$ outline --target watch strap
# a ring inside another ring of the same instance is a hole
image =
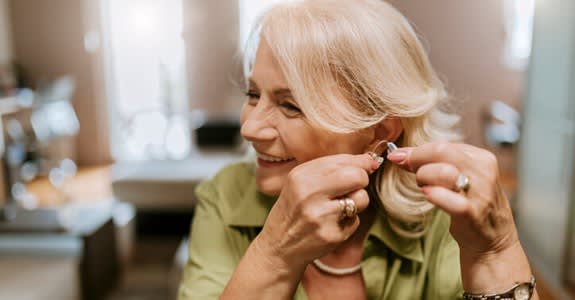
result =
[[[524,300],[531,299],[531,297],[535,288],[536,282],[534,277],[532,276],[530,281],[516,284],[508,290],[502,293],[491,294],[485,295],[487,294],[474,294],[465,292],[463,295],[463,300]],[[527,299],[518,299],[515,297],[517,289],[524,286],[527,286],[529,295]]]

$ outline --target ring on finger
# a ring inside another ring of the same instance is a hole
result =
[[[342,219],[347,218],[352,218],[356,216],[357,214],[357,207],[354,200],[353,200],[349,198],[346,198],[338,200],[342,209]]]
[[[470,179],[462,173],[460,173],[457,178],[455,184],[455,190],[458,192],[462,191],[467,193],[470,187]]]

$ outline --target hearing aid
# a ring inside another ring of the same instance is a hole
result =
[[[387,153],[395,152],[398,148],[393,142],[389,142],[385,140],[383,140],[377,143],[371,152],[370,150],[368,153],[371,157],[374,160],[381,166],[385,159],[384,154],[383,156],[384,151],[381,151],[381,155],[378,154],[378,150],[381,146],[385,145],[387,149]]]

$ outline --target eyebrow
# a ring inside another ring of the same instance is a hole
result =
[[[273,95],[276,97],[293,97],[291,90],[288,88],[278,88],[273,91]],[[253,79],[250,78],[249,81],[249,88],[252,88],[259,89],[258,86]]]
[[[281,89],[274,90],[273,94],[277,97],[293,97],[292,94],[291,90],[288,88],[279,88]]]

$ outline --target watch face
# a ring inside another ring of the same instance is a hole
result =
[[[517,300],[529,300],[530,298],[530,289],[529,284],[525,283],[525,284],[518,285],[514,291],[514,299]]]

